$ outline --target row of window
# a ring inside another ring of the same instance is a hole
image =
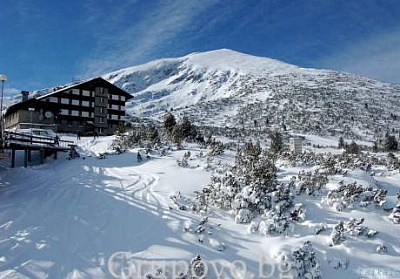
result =
[[[60,115],[80,116],[83,117],[94,117],[94,113],[93,112],[83,111],[71,110],[65,109],[61,109],[60,111]],[[108,114],[108,119],[117,120],[124,120],[124,116],[122,115]],[[105,118],[99,117],[103,119],[104,120],[99,120],[100,123],[104,123],[105,122]]]
[[[77,89],[73,89],[69,91],[71,92],[69,93],[76,95],[80,95],[88,97],[95,97],[95,95],[93,91],[81,90]],[[108,98],[113,100],[124,101],[125,101],[125,96],[112,94],[108,94]],[[103,89],[105,88],[100,88]]]
[[[64,98],[60,98],[60,104],[73,105],[85,107],[94,107],[94,102],[86,101],[81,100]],[[108,104],[108,108],[110,109],[119,110],[124,110],[125,108],[125,106],[118,105],[114,104]],[[57,97],[49,97],[49,101],[53,103],[59,103],[59,98]],[[101,103],[103,102],[101,101],[100,101]],[[104,98],[99,98],[102,99]]]

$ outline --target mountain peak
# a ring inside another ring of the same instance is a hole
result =
[[[296,70],[298,67],[276,60],[268,58],[254,56],[252,55],[246,54],[229,49],[219,49],[203,52],[198,52],[190,54],[184,57],[189,62],[199,68],[220,69],[237,71],[238,72],[267,72],[271,73],[275,71],[279,71]]]

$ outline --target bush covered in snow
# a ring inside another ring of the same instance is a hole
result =
[[[302,166],[300,165],[314,166],[318,165],[322,167],[327,175],[339,174],[346,175],[348,169],[361,169],[369,172],[373,166],[383,166],[390,170],[400,170],[400,160],[394,156],[380,156],[373,154],[349,154],[347,153],[339,154],[321,153],[317,154],[313,152],[304,152],[300,154],[295,154],[286,152],[281,154],[279,158],[287,162],[292,166]]]
[[[249,222],[252,218],[254,214],[258,214],[271,207],[271,198],[267,194],[273,192],[276,188],[276,168],[267,152],[263,152],[259,145],[247,144],[238,150],[236,157],[234,166],[225,168],[222,173],[217,173],[212,176],[210,184],[199,193],[196,199],[196,209],[203,210],[209,205],[228,210],[232,210],[241,215],[236,218],[242,222]],[[248,212],[243,210],[247,208]]]
[[[310,241],[306,241],[299,247],[293,250],[290,256],[285,256],[281,258],[283,263],[290,263],[292,276],[291,278],[310,278],[316,279],[321,277],[320,266],[314,250],[312,245]]]
[[[333,246],[338,245],[345,241],[348,236],[358,237],[359,236],[365,236],[369,238],[375,237],[378,233],[378,231],[367,229],[369,228],[361,224],[365,223],[363,218],[359,219],[354,218],[350,218],[350,220],[346,223],[342,221],[335,225],[330,236],[330,245]]]
[[[384,205],[386,201],[387,189],[378,189],[371,186],[366,187],[358,184],[355,182],[347,184],[340,182],[340,186],[336,189],[329,191],[327,195],[322,200],[322,202],[332,207],[338,211],[341,211],[346,208],[352,208],[356,205],[362,207],[366,207],[371,204],[374,204],[380,207]]]
[[[318,194],[323,186],[325,186],[328,182],[328,178],[326,173],[320,171],[320,169],[316,169],[313,171],[302,171],[297,175],[299,176],[294,177],[293,180],[295,184],[296,190],[298,194],[303,193],[310,194],[308,195]]]
[[[126,128],[126,132],[117,135],[111,144],[111,148],[114,149],[118,148],[122,150],[128,149],[136,147],[142,147],[153,146],[161,141],[158,130],[154,125],[145,126],[143,125],[138,125],[134,127]]]
[[[264,235],[288,233],[292,227],[291,223],[304,220],[305,216],[305,210],[302,204],[298,204],[293,208],[293,202],[296,194],[294,182],[284,183],[277,183],[276,178],[276,168],[274,162],[274,158],[267,152],[261,149],[260,144],[254,144],[250,142],[238,149],[234,166],[225,168],[223,172],[215,173],[211,178],[210,184],[197,194],[196,200],[193,209],[197,211],[206,211],[210,206],[233,211],[235,215],[235,222],[240,223],[249,223],[253,221],[248,230],[252,232],[258,232]]]
[[[397,206],[393,208],[392,213],[390,215],[391,220],[392,218],[393,223],[398,224],[400,224],[400,203],[398,204],[397,205]]]
[[[186,151],[183,156],[182,159],[179,160],[178,158],[177,162],[178,166],[186,168],[190,166],[189,165],[188,161],[191,155],[190,151]]]

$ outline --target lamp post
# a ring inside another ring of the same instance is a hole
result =
[[[4,84],[6,80],[7,82],[7,76],[3,74],[0,74],[0,80],[2,84],[1,89],[1,93],[0,108],[1,126],[1,141],[3,145],[4,133],[4,125],[3,108],[3,98]]]

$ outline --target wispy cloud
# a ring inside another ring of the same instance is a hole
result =
[[[348,48],[339,51],[330,57],[323,59],[322,64],[327,67],[366,76],[373,77],[382,81],[394,83],[400,83],[400,29],[395,29],[378,34],[357,42],[352,43]]]
[[[96,75],[144,61],[150,57],[154,56],[161,49],[163,45],[175,39],[184,32],[190,30],[196,19],[200,15],[215,4],[217,0],[190,1],[184,0],[177,0],[173,1],[160,1],[157,5],[152,4],[144,10],[135,10],[136,6],[131,6],[131,13],[132,21],[121,31],[113,30],[114,34],[104,34],[98,38],[98,44],[97,49],[93,51],[93,56],[83,63],[84,70],[83,75],[87,76]],[[114,25],[118,21],[115,17]],[[126,7],[121,8],[126,10]]]

